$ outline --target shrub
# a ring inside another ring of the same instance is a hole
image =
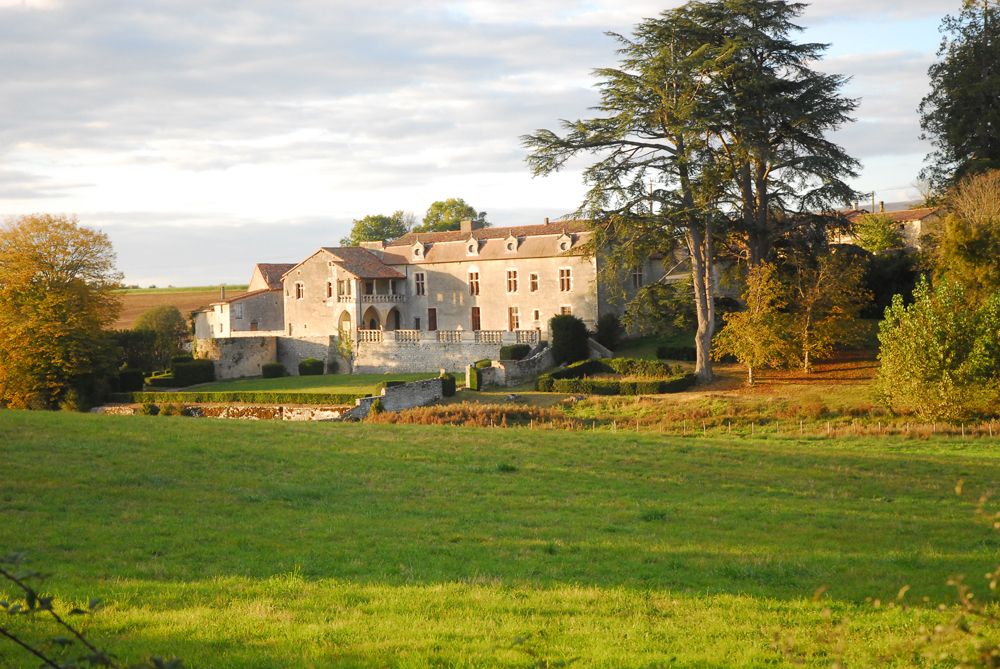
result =
[[[332,405],[353,405],[357,399],[368,396],[367,394],[327,393],[307,393],[283,391],[236,391],[214,392],[182,391],[158,391],[156,392],[114,393],[111,397],[112,401],[121,403],[162,402],[175,402],[191,404],[209,403],[280,404]]]
[[[478,369],[490,368],[492,365],[492,359],[481,359],[472,364],[473,366]]]
[[[652,360],[628,358],[613,358],[594,362],[606,366],[611,370],[619,374],[629,376],[660,377],[670,376],[675,373],[675,369],[669,364],[656,360]]]
[[[482,370],[477,366],[473,366],[470,368],[469,379],[469,389],[475,391],[482,391]]]
[[[376,385],[375,389],[374,394],[377,395],[381,394],[383,390],[394,387],[405,385],[406,381],[392,380],[386,380],[388,381],[383,381]]]
[[[621,358],[581,361],[539,376],[536,381],[536,389],[543,392],[556,392],[607,395],[634,395],[678,392],[688,389],[694,384],[696,377],[692,374],[676,375],[677,371],[668,364],[658,361]],[[611,373],[627,376],[644,376],[652,378],[637,380],[601,379],[588,378],[594,374]]]
[[[504,361],[513,360],[523,360],[530,352],[532,347],[527,344],[515,344],[513,345],[506,345],[501,347],[499,355],[499,359]]]
[[[376,416],[385,413],[384,407],[380,398],[376,398],[370,405],[368,416]]]
[[[598,318],[595,335],[595,339],[601,344],[610,350],[615,350],[619,346],[623,330],[621,322],[617,315],[613,313],[607,313]]]
[[[192,360],[187,362],[176,362],[173,366],[173,375],[175,383],[177,387],[185,387],[197,384],[211,382],[215,380],[215,370],[214,363],[210,360]]]
[[[160,411],[159,407],[155,404],[151,402],[144,402],[140,408],[140,414],[153,416],[158,415]]]
[[[121,392],[126,392],[141,391],[144,383],[144,376],[141,370],[125,368],[119,371],[118,376],[118,387]]]
[[[520,404],[484,404],[472,402],[458,403],[415,408],[399,412],[385,413],[372,419],[376,423],[471,426],[486,427],[493,426],[500,427],[525,426],[531,424],[537,427],[572,429],[580,427],[580,423],[557,408],[545,408]]]
[[[657,347],[656,352],[657,358],[662,359],[685,361],[696,361],[696,350],[694,346],[662,345]]]
[[[589,355],[589,348],[588,344],[589,334],[583,320],[571,315],[558,315],[549,320],[549,326],[552,337],[552,354],[556,363],[570,363],[587,359]]]
[[[277,378],[282,377],[286,374],[284,366],[280,363],[264,363],[262,366],[262,376],[265,378]]]
[[[175,380],[173,374],[169,373],[158,373],[144,379],[144,381],[146,386],[157,388],[173,388],[178,386],[178,384]]]
[[[442,393],[444,397],[450,397],[456,395],[456,380],[454,375],[450,373],[445,373],[440,377],[442,380]]]
[[[161,407],[160,415],[169,416],[177,416],[182,415],[182,407],[177,404],[166,404]]]
[[[183,354],[170,357],[169,361],[169,365],[172,370],[174,365],[178,363],[183,363],[190,362],[194,360],[193,356],[188,354]]]
[[[324,371],[324,365],[323,361],[313,358],[305,358],[298,363],[298,371],[300,376],[313,375],[322,375]]]

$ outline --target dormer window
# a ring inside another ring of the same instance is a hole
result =
[[[470,237],[466,243],[466,247],[467,255],[473,256],[478,255],[479,249],[479,240]]]
[[[518,249],[519,244],[517,238],[512,236],[508,236],[505,241],[505,249],[507,253],[515,253]]]
[[[566,252],[572,248],[573,242],[572,238],[568,234],[564,233],[557,240],[558,249],[562,252]]]
[[[425,246],[421,243],[416,243],[412,248],[412,256],[415,258],[423,258],[425,255]]]

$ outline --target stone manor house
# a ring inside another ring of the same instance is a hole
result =
[[[212,304],[195,314],[195,349],[199,357],[215,358],[219,378],[258,375],[262,363],[280,361],[294,375],[299,359],[315,356],[356,372],[456,370],[477,359],[497,357],[501,345],[515,343],[535,345],[547,338],[548,319],[557,314],[573,314],[593,328],[601,314],[621,312],[623,302],[598,280],[601,258],[583,250],[591,235],[583,221],[546,221],[542,224],[516,227],[478,227],[466,220],[458,232],[410,233],[392,241],[364,243],[359,247],[323,247],[297,264],[255,264],[247,294]],[[651,258],[624,277],[626,297],[648,283],[682,278],[686,270],[673,259]]]

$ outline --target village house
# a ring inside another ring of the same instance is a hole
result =
[[[934,229],[936,224],[940,221],[941,209],[934,207],[911,208],[899,210],[887,210],[883,202],[879,206],[878,215],[886,217],[896,225],[906,248],[919,250],[923,243],[922,238]],[[849,230],[834,235],[832,242],[842,244],[856,244],[857,240]],[[847,212],[847,220],[853,224],[861,217],[870,213],[864,209],[858,209]]]
[[[359,247],[323,247],[296,265],[257,264],[247,294],[213,304],[195,315],[195,340],[239,339],[269,337],[276,339],[275,356],[294,374],[298,359],[307,356],[336,361],[357,371],[456,369],[477,359],[497,356],[500,345],[516,343],[535,345],[548,337],[548,321],[553,315],[570,314],[581,318],[592,330],[603,313],[621,313],[624,301],[647,283],[683,278],[686,269],[654,257],[631,270],[614,291],[600,280],[601,256],[587,251],[590,234],[584,221],[546,221],[542,224],[513,227],[480,227],[466,220],[458,231],[408,234],[396,240],[365,243]],[[243,359],[235,372],[222,365],[219,376],[252,375],[254,365]],[[228,346],[239,350],[239,342]]]

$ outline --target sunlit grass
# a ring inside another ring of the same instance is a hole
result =
[[[865,598],[891,600],[905,583],[914,602],[947,600],[946,576],[964,572],[972,583],[996,562],[1000,541],[973,518],[973,501],[953,494],[956,480],[975,493],[1000,482],[1000,457],[992,441],[831,440],[666,438],[652,434],[358,425],[255,423],[175,418],[0,412],[0,550],[27,549],[50,576],[47,586],[64,601],[100,596],[109,606],[87,622],[89,632],[128,660],[152,653],[179,655],[194,667],[389,666],[529,667],[576,660],[573,666],[688,667],[831,665],[832,638],[846,636],[848,666],[911,666],[906,651],[920,624],[937,618],[931,605],[910,611],[873,609]],[[13,648],[0,644],[0,667],[24,660]],[[830,588],[819,604],[810,598],[821,585]]]
[[[276,391],[281,392],[364,394],[372,392],[381,381],[414,381],[435,378],[438,372],[422,373],[358,374],[333,374],[309,376],[290,376],[275,378],[253,378],[222,381],[195,386],[198,392]]]

